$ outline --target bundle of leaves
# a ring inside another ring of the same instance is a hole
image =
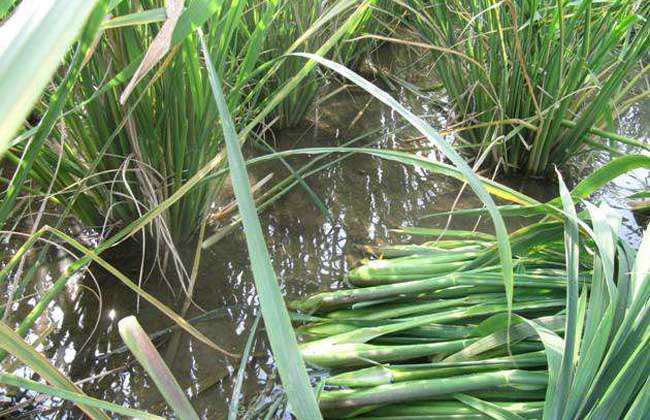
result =
[[[509,234],[515,256],[514,298],[511,305],[507,300],[502,269],[496,256],[496,238],[486,233],[422,228],[403,228],[399,232],[415,236],[429,236],[430,242],[366,247],[375,257],[349,272],[347,278],[351,288],[320,293],[289,304],[303,325],[296,330],[304,341],[300,348],[305,361],[315,367],[324,384],[318,400],[326,418],[380,418],[403,419],[427,416],[434,418],[462,414],[472,418],[533,418],[566,419],[599,418],[641,418],[647,411],[650,335],[647,301],[650,296],[650,235],[647,231],[637,252],[619,236],[622,216],[604,204],[597,207],[586,202],[586,209],[577,214],[571,193],[561,184],[561,197],[540,206],[509,206],[501,209],[504,215],[547,215],[541,220]],[[576,198],[592,185],[601,173],[588,179],[572,192]],[[484,212],[479,209],[462,212],[473,214]]]

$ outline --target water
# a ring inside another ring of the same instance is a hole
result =
[[[288,298],[302,297],[319,290],[341,287],[341,275],[358,262],[359,254],[355,245],[401,240],[389,229],[405,225],[422,225],[421,215],[451,209],[461,187],[461,183],[422,170],[364,155],[355,155],[308,178],[307,182],[331,213],[331,218],[322,213],[299,185],[263,213],[262,220],[272,260],[281,285]],[[117,331],[117,321],[133,313],[150,334],[170,326],[172,322],[145,302],[138,303],[133,293],[100,268],[92,267],[99,289],[89,276],[73,281],[29,339],[33,340],[52,325],[52,331],[38,348],[75,381],[84,381],[83,388],[89,395],[164,415],[170,415],[152,383],[121,347],[122,343]],[[221,311],[208,320],[194,324],[209,338],[230,351],[241,352],[257,312],[257,300],[248,262],[242,230],[238,228],[202,255],[194,304],[185,318],[192,318],[212,309]],[[421,154],[439,158],[427,143],[409,141],[417,135],[410,129],[400,129],[402,124],[391,112],[360,92],[352,90],[337,95],[321,105],[311,118],[315,127],[285,130],[274,139],[274,146],[279,150],[297,147],[333,146],[372,130],[379,131],[361,142],[384,148],[419,149]],[[167,334],[156,342],[182,387],[188,390],[196,409],[206,418],[225,418],[238,363],[221,355],[183,334]],[[271,356],[261,331],[246,371],[243,406],[255,401],[270,401],[279,394]],[[623,208],[622,198],[631,191],[649,188],[648,172],[636,172],[621,179],[597,196]],[[134,280],[138,277],[141,261],[140,245],[129,243],[106,255],[109,261]],[[24,411],[23,417],[78,418],[79,412],[71,405],[48,399]],[[648,138],[648,106],[638,106],[622,119],[622,133]],[[445,102],[433,97],[428,101],[415,101],[403,91],[399,98],[418,113],[427,115],[440,127],[445,121],[440,105]],[[143,285],[169,306],[177,305],[181,290],[171,290],[155,268]],[[515,179],[504,182],[541,200],[554,197],[556,187],[540,181]],[[259,180],[272,171],[277,181],[288,174],[280,162],[254,167],[253,176]],[[488,220],[454,218],[449,225],[453,228],[472,229],[477,225],[489,230]],[[630,212],[625,212],[625,230],[632,240],[638,237],[639,228]],[[29,401],[31,394],[0,395],[0,405]],[[458,208],[479,206],[478,199],[465,192],[457,204]],[[70,262],[65,256],[52,255],[51,268],[61,270]],[[296,168],[309,161],[309,157],[295,157],[287,160]],[[55,273],[44,273],[39,290],[45,290]],[[426,220],[429,225],[443,227],[447,219]],[[193,245],[182,251],[187,262],[191,260]],[[510,225],[513,229],[524,221],[515,220]],[[147,274],[153,262],[146,260]]]

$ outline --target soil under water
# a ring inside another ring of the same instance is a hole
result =
[[[409,239],[392,233],[391,228],[416,225],[444,227],[447,218],[420,219],[423,215],[452,208],[462,185],[458,182],[423,170],[356,153],[305,180],[331,213],[328,217],[320,211],[303,188],[297,186],[262,214],[263,227],[278,279],[288,298],[302,297],[316,291],[342,286],[342,275],[358,261],[360,255],[355,245]],[[53,329],[38,347],[59,367],[75,381],[84,381],[83,388],[88,395],[164,415],[170,414],[152,383],[124,349],[117,330],[117,321],[134,313],[149,334],[160,331],[173,323],[144,300],[138,304],[135,294],[106,272],[92,267],[102,296],[90,276],[74,280],[28,339],[33,340],[51,325]],[[249,267],[243,232],[238,228],[203,253],[192,307],[187,315],[188,319],[208,313],[196,326],[213,341],[233,352],[241,352],[257,312],[257,299]],[[312,127],[281,131],[272,141],[277,149],[339,145],[361,134],[378,130],[359,143],[377,147],[410,150],[435,158],[440,158],[427,142],[410,141],[418,135],[411,129],[405,129],[395,115],[365,94],[353,89],[342,92],[320,104],[310,118]],[[225,418],[239,361],[224,357],[185,334],[166,333],[155,341],[182,387],[188,390],[195,407],[204,418],[215,419]],[[261,330],[246,372],[243,407],[269,402],[280,395],[272,357]],[[599,193],[598,197],[621,209],[625,208],[624,196],[650,187],[650,173],[638,171],[620,179]],[[142,253],[139,245],[131,242],[111,252],[107,259],[132,279],[137,279],[141,269]],[[12,416],[27,418],[78,418],[79,414],[72,405],[56,400],[46,400]],[[649,107],[647,103],[632,108],[620,121],[620,133],[650,140]],[[419,114],[426,115],[438,128],[445,125],[444,100],[432,96],[429,100],[415,99],[403,91],[397,96]],[[177,306],[180,290],[171,291],[157,270],[151,271],[152,259],[146,258],[144,287],[169,305]],[[556,196],[556,187],[547,181],[511,179],[504,182],[539,199],[548,199]],[[284,178],[288,172],[279,161],[252,169],[257,180],[273,172],[276,180]],[[450,228],[473,229],[478,226],[489,231],[489,221],[472,218],[453,218]],[[622,210],[625,218],[625,235],[633,241],[638,240],[640,227],[628,211]],[[32,394],[0,395],[0,407],[30,400]],[[476,207],[480,202],[470,193],[464,192],[457,204],[458,208]],[[44,272],[38,290],[46,290],[57,274]],[[51,271],[62,270],[70,261],[62,256],[53,260]],[[296,169],[310,160],[310,156],[286,159]],[[190,262],[195,245],[190,244],[182,252]],[[522,225],[523,220],[509,220],[511,230]]]

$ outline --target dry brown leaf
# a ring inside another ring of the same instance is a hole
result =
[[[169,0],[166,10],[167,14],[167,18],[161,29],[149,47],[140,65],[120,97],[120,104],[124,104],[136,86],[142,79],[168,52],[170,48],[173,32],[184,8],[185,0]]]

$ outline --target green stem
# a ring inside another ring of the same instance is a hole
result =
[[[445,395],[461,392],[482,390],[505,385],[546,387],[549,375],[545,372],[532,372],[520,370],[503,371],[483,373],[425,380],[419,380],[387,385],[382,385],[366,389],[354,390],[344,390],[324,392],[320,394],[320,407],[324,410],[358,407],[366,405],[387,404],[421,400],[436,396]]]

